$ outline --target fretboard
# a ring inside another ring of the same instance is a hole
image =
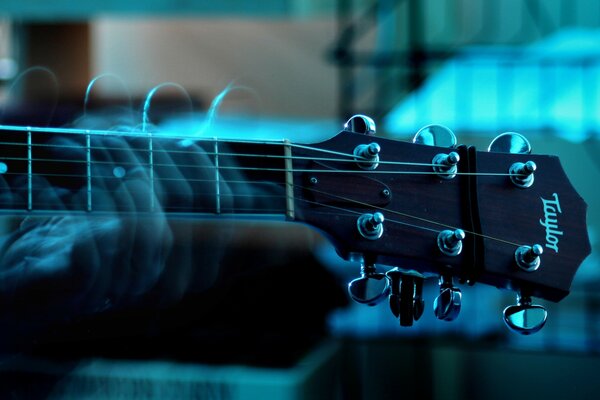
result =
[[[0,213],[55,213],[65,211],[71,213],[147,213],[164,212],[174,215],[207,216],[247,215],[293,217],[291,158],[290,146],[284,142],[262,142],[180,138],[137,133],[118,133],[107,131],[0,126]]]

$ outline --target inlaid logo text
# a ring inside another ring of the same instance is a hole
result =
[[[543,204],[544,218],[539,220],[540,224],[545,228],[546,238],[545,236],[546,242],[545,246],[553,250],[557,253],[559,252],[558,243],[559,245],[559,237],[565,233],[559,230],[558,221],[558,214],[562,213],[557,192],[553,193],[550,199],[541,198]]]

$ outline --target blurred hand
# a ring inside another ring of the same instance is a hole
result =
[[[0,309],[3,315],[17,318],[53,321],[126,305],[136,301],[153,287],[159,279],[172,246],[172,232],[161,209],[161,203],[152,192],[147,168],[122,137],[96,139],[96,148],[119,149],[116,153],[101,149],[97,156],[107,163],[94,167],[92,192],[95,204],[104,211],[102,215],[80,213],[76,215],[67,211],[74,208],[85,209],[87,187],[75,188],[62,187],[60,182],[51,182],[49,177],[35,176],[33,182],[35,203],[57,211],[54,217],[26,217],[19,226],[5,238],[0,251]],[[49,143],[60,147],[49,147],[57,158],[68,156],[85,160],[85,149],[64,137],[51,138]],[[0,174],[0,189],[5,205],[7,197],[18,201],[18,188],[7,184]],[[116,177],[112,172],[113,167],[108,161],[113,160],[127,166],[126,176]],[[136,212],[147,208],[149,196],[155,196],[155,212],[150,216],[140,216]]]

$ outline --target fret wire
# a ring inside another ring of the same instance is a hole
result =
[[[87,211],[92,211],[92,184],[91,163],[91,148],[90,150],[91,140],[89,133],[86,137],[86,152],[87,174]]]
[[[32,136],[29,130],[27,133],[27,147],[28,157],[27,161],[28,169],[27,176],[28,176],[27,180],[28,184],[28,204],[27,206],[28,210],[32,210],[33,201],[32,200],[32,150],[31,146],[32,142]]]
[[[287,216],[291,219],[295,219],[294,200],[294,194],[293,171],[293,165],[290,158],[286,158],[285,163],[286,198],[286,212]],[[288,145],[284,147],[284,155],[287,157],[291,157],[291,147]]]
[[[150,207],[151,211],[155,211],[155,196],[152,194],[155,193],[154,171],[153,152],[153,140],[150,132],[149,134],[150,136],[148,145],[149,147],[149,165],[150,183],[151,187],[150,196]]]
[[[215,137],[214,144],[215,169],[215,193],[216,209],[216,213],[219,214],[221,213],[221,205],[220,182],[219,159],[218,142]]]

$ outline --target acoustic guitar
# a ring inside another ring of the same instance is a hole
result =
[[[351,118],[339,134],[321,143],[302,144],[285,141],[245,141],[165,136],[155,132],[127,132],[0,126],[0,176],[4,186],[0,192],[0,209],[7,215],[97,215],[133,213],[150,217],[162,213],[174,217],[197,218],[237,218],[276,219],[307,224],[324,233],[333,243],[342,258],[361,261],[360,277],[349,283],[349,295],[357,302],[372,305],[387,299],[392,313],[404,327],[421,318],[424,308],[423,279],[439,279],[440,293],[433,303],[436,317],[451,322],[460,312],[462,294],[455,282],[471,285],[481,283],[518,292],[517,303],[504,309],[504,320],[509,328],[524,335],[541,330],[548,316],[544,307],[532,303],[532,296],[556,302],[567,296],[577,268],[591,251],[586,228],[586,204],[571,185],[556,156],[531,154],[530,142],[517,133],[502,134],[494,140],[487,151],[478,151],[473,147],[457,144],[454,134],[445,127],[432,125],[419,130],[412,143],[374,137],[375,123],[363,114]],[[138,193],[135,209],[129,203],[106,200],[124,179],[145,179],[148,193]],[[61,201],[50,201],[48,186]]]

